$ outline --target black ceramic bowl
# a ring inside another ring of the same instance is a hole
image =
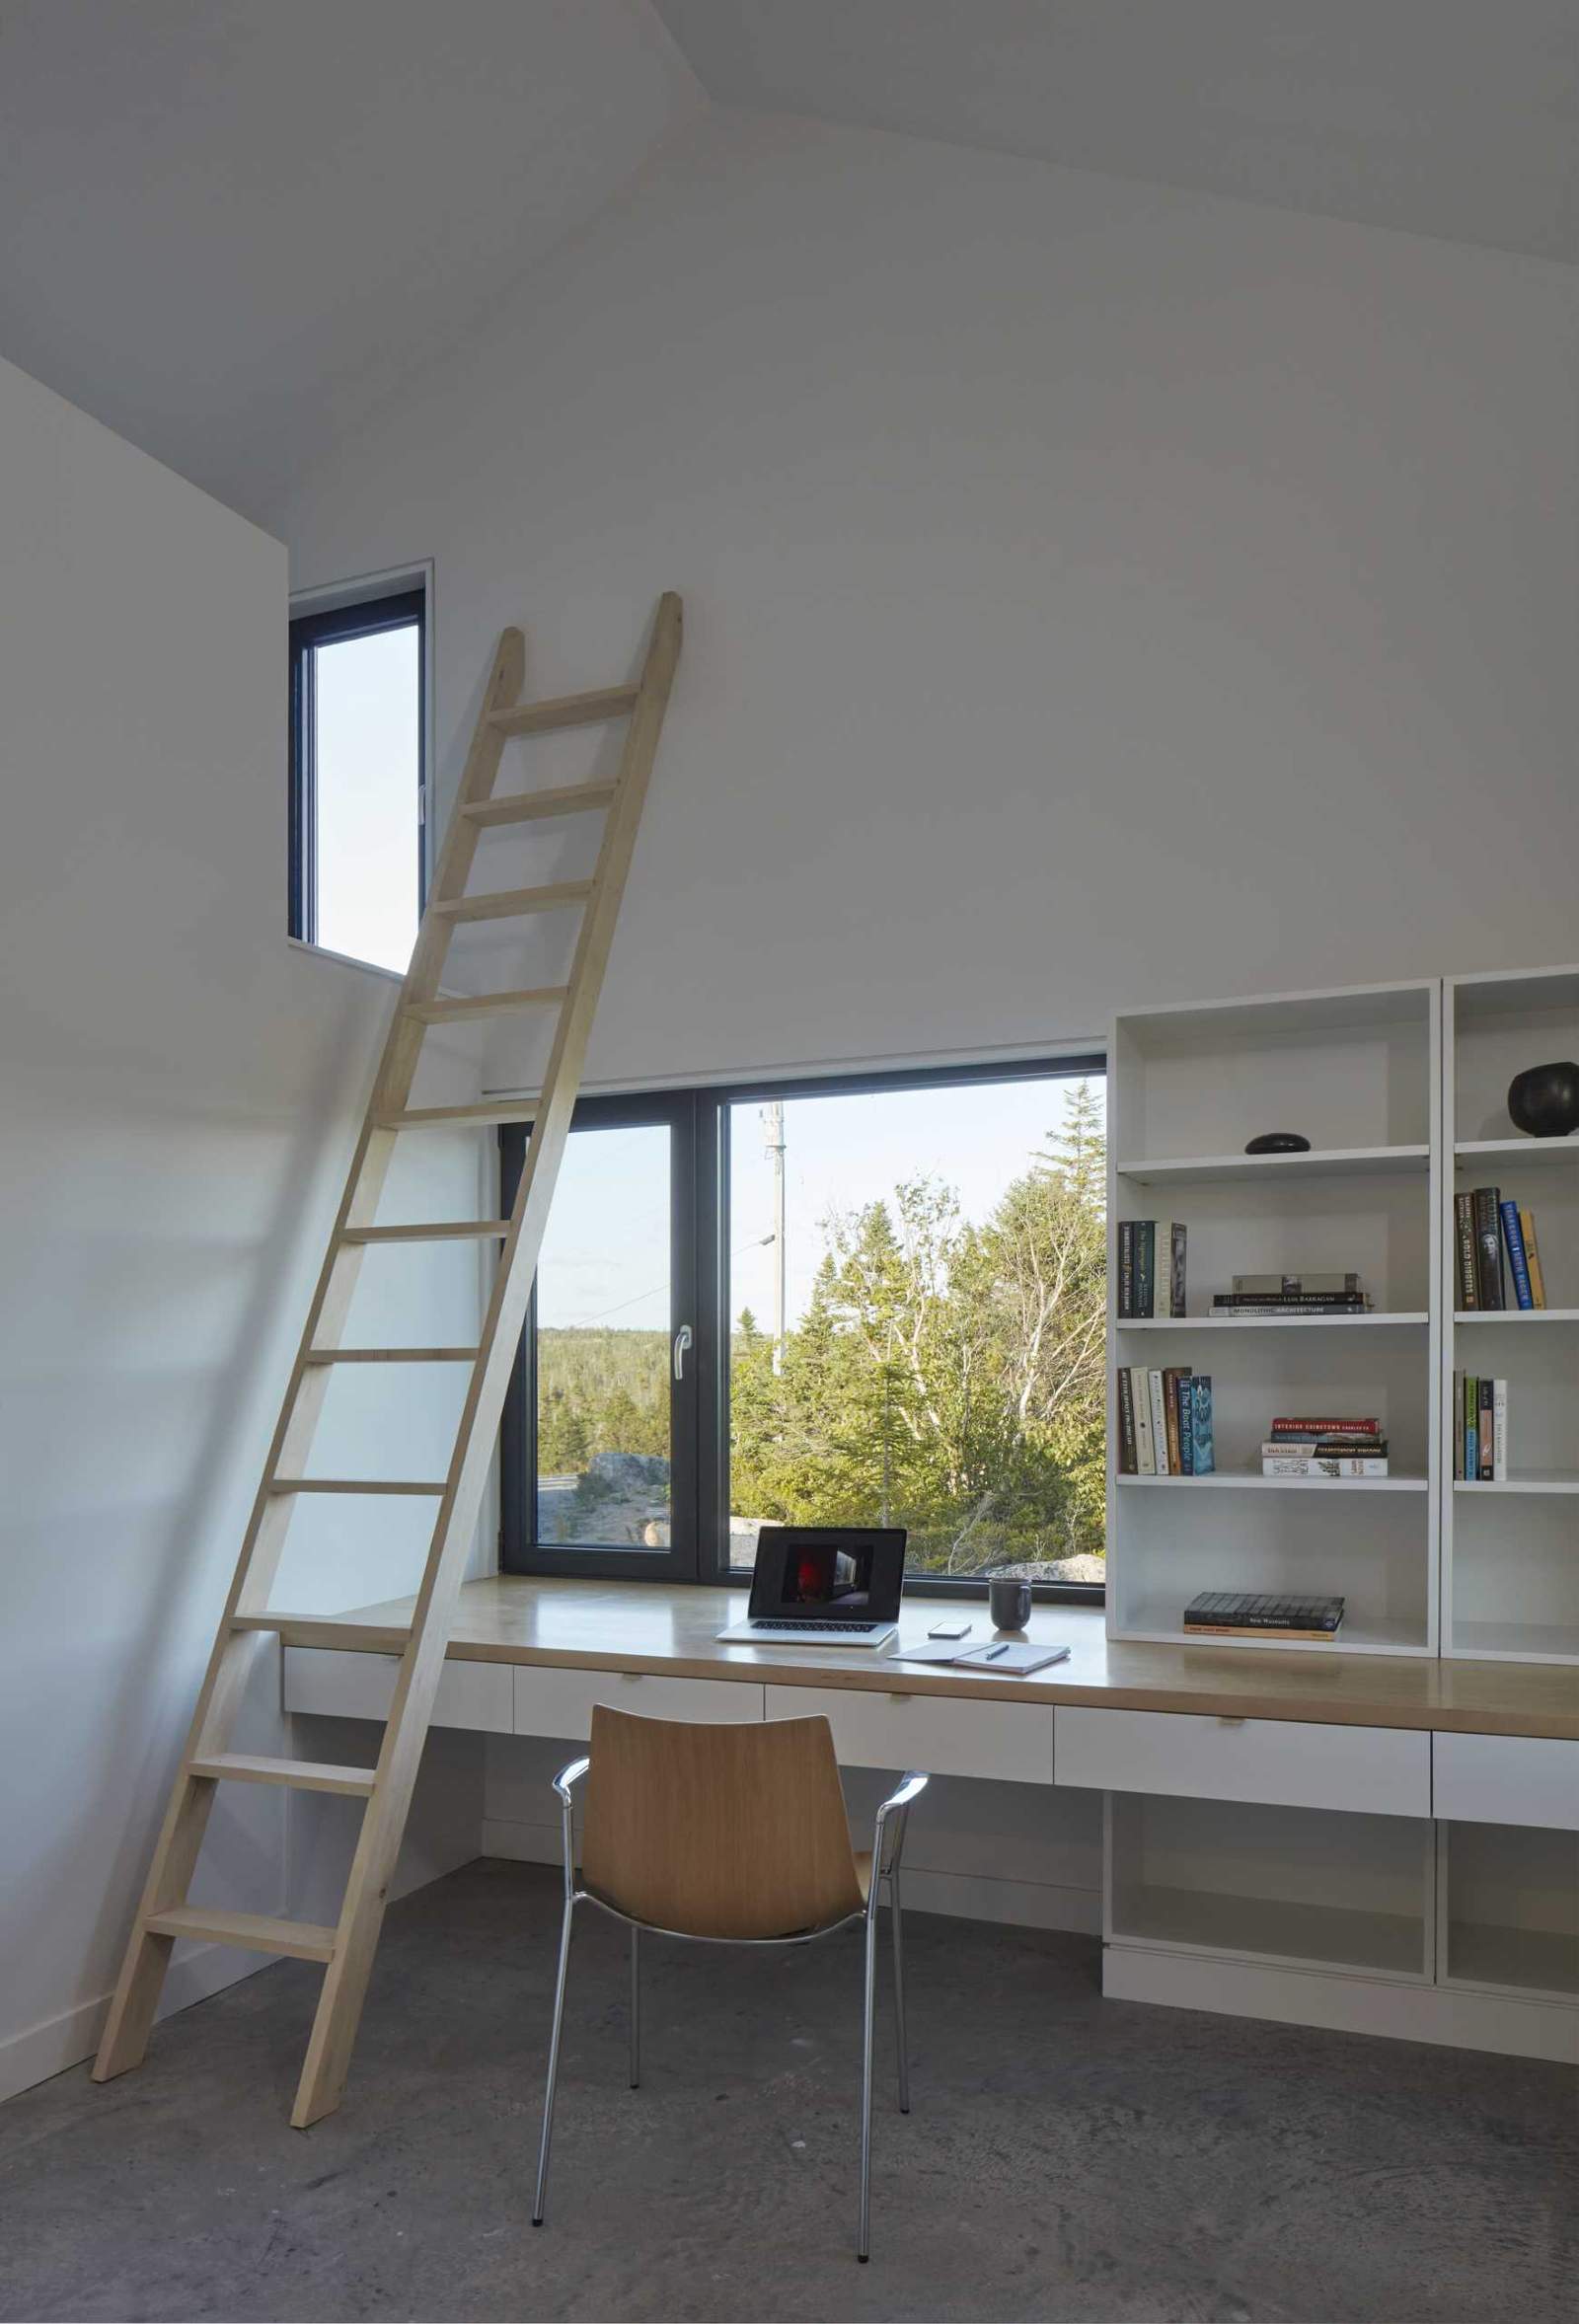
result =
[[[1579,1128],[1579,1064],[1571,1060],[1532,1067],[1516,1076],[1510,1086],[1507,1100],[1509,1113],[1517,1129],[1535,1138],[1566,1137]]]

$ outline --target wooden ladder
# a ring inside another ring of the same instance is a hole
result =
[[[390,1030],[93,2069],[102,2082],[141,2062],[174,1941],[186,1937],[322,1962],[326,1973],[290,2121],[303,2129],[336,2108],[342,2093],[387,1897],[442,1669],[457,1596],[478,1518],[681,642],[680,598],[662,595],[639,684],[522,705],[524,637],[513,627],[501,635],[431,890]],[[295,1498],[304,1492],[432,1495],[439,1506],[375,1769],[235,1755],[228,1747],[259,1634],[278,1626],[267,1607]],[[228,1779],[354,1796],[363,1802],[362,1824],[338,1922],[328,1926],[191,1907],[187,1900],[217,1784]],[[465,1361],[472,1371],[447,1476],[433,1481],[308,1479],[305,1470],[333,1367],[338,1363]],[[496,1237],[502,1248],[477,1348],[349,1349],[340,1343],[364,1251],[375,1242]],[[398,1135],[430,1122],[490,1124],[529,1118],[533,1128],[509,1219],[382,1229],[374,1222]],[[412,1109],[408,1103],[426,1027],[501,1012],[558,1011],[550,1062],[536,1100]],[[566,984],[467,999],[441,997],[437,988],[452,930],[462,921],[528,914],[574,905],[582,916]],[[466,891],[480,835],[495,826],[595,810],[606,816],[592,878],[470,897]],[[494,798],[493,789],[506,738],[621,718],[629,720],[617,779]]]

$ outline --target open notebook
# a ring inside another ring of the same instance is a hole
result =
[[[989,1642],[984,1645],[930,1641],[924,1647],[900,1647],[890,1659],[901,1661],[947,1665],[963,1670],[1003,1676],[1024,1676],[1068,1658],[1070,1646],[1009,1641]]]

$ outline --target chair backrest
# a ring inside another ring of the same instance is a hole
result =
[[[659,1721],[599,1706],[593,1708],[581,1872],[587,1888],[639,1921],[694,1936],[740,1939],[784,1937],[839,1920],[864,1906],[830,1730],[826,1717],[718,1725]]]

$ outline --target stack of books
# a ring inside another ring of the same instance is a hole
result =
[[[1508,1306],[1507,1287],[1511,1279],[1516,1307],[1521,1310],[1545,1309],[1546,1299],[1533,1211],[1501,1196],[1499,1188],[1487,1187],[1457,1193],[1455,1200],[1459,1310],[1464,1311],[1502,1310]]]
[[[1357,1272],[1306,1273],[1296,1274],[1257,1273],[1234,1275],[1231,1292],[1214,1295],[1213,1313],[1219,1315],[1288,1317],[1364,1314],[1373,1306]]]
[[[1117,1314],[1120,1321],[1164,1317],[1181,1318],[1185,1315],[1187,1230],[1183,1224],[1139,1220],[1122,1220],[1117,1228],[1118,1259]]]
[[[1117,1374],[1119,1440],[1118,1464],[1120,1473],[1147,1475],[1204,1475],[1216,1471],[1211,1376],[1194,1374],[1187,1366],[1150,1371],[1143,1367],[1121,1367]]]
[[[1461,1372],[1455,1374],[1455,1478],[1464,1481],[1506,1482],[1508,1475],[1508,1380],[1484,1378]]]
[[[1246,1592],[1219,1591],[1201,1593],[1184,1609],[1183,1627],[1186,1635],[1295,1638],[1324,1642],[1334,1639],[1342,1623],[1345,1602],[1341,1596],[1314,1597]]]
[[[1274,1420],[1262,1445],[1262,1474],[1271,1478],[1313,1478],[1386,1477],[1389,1473],[1389,1444],[1377,1417],[1286,1416]]]

